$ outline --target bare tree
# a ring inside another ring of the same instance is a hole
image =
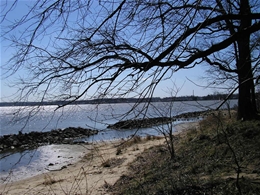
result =
[[[239,90],[238,119],[250,120],[257,116],[254,86],[254,71],[258,65],[253,61],[257,58],[256,48],[260,26],[259,0],[241,0],[229,1],[210,0],[190,1],[183,0],[173,1],[107,1],[73,0],[37,1],[28,7],[28,12],[18,20],[9,22],[8,17],[19,5],[19,1],[15,0],[11,5],[8,1],[2,2],[3,6],[1,21],[4,30],[1,35],[6,38],[17,51],[7,63],[11,75],[21,69],[27,69],[26,77],[19,80],[20,100],[26,100],[32,96],[38,96],[42,101],[55,100],[66,100],[72,102],[87,97],[121,97],[131,94],[143,97],[152,95],[156,87],[162,80],[172,78],[174,73],[181,69],[188,69],[203,63],[236,76]]]
[[[182,108],[177,108],[174,104],[174,100],[176,96],[177,96],[181,89],[181,87],[176,86],[176,85],[172,80],[172,88],[167,89],[170,96],[172,100],[168,102],[161,102],[160,106],[152,104],[151,105],[153,109],[155,114],[158,116],[164,117],[167,116],[168,118],[165,123],[163,123],[159,125],[154,126],[153,128],[161,134],[162,134],[165,140],[166,146],[169,153],[172,161],[176,161],[175,147],[175,143],[176,137],[174,134],[175,129],[174,118],[174,113],[176,114],[178,110],[176,109],[180,109]]]

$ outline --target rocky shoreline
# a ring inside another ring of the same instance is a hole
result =
[[[123,129],[128,129],[143,128],[147,128],[158,125],[165,124],[178,120],[196,119],[203,118],[213,112],[211,111],[197,111],[195,112],[190,112],[181,114],[171,117],[165,117],[147,118],[135,119],[120,121],[118,122],[107,126],[107,128],[118,130]]]
[[[73,144],[73,141],[75,138],[86,137],[97,134],[99,132],[96,130],[89,129],[78,127],[69,127],[67,128],[62,130],[62,129],[53,130],[48,132],[35,132],[25,133],[19,132],[19,134],[15,134],[7,135],[0,136],[0,152],[6,152],[12,150],[20,150],[36,148],[43,145],[54,144]]]
[[[107,128],[119,130],[122,129],[127,129],[142,128],[146,128],[162,124],[166,124],[171,122],[173,121],[172,118],[166,117],[158,117],[154,118],[151,118],[135,119],[120,121],[114,124],[108,125]]]
[[[63,130],[61,129],[54,130],[47,132],[35,132],[25,133],[19,132],[19,134],[15,134],[0,136],[0,153],[5,152],[17,150],[22,150],[36,148],[43,145],[54,144],[74,144],[73,140],[77,138],[86,137],[97,134],[99,132],[96,130],[89,129],[78,127],[69,127]],[[209,115],[213,111],[199,111],[197,112],[193,112],[185,113],[171,117],[160,117],[150,118],[134,119],[130,120],[120,121],[114,124],[108,125],[107,128],[112,129],[118,130],[123,129],[146,128],[162,124],[166,124],[178,120],[187,120],[196,118],[198,119],[205,116]]]

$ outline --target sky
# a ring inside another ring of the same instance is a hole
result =
[[[154,97],[170,97],[169,89],[179,88],[177,96],[191,96],[189,95],[203,96],[215,93],[217,89],[207,89],[204,87],[199,87],[195,84],[206,86],[207,84],[201,79],[205,74],[205,66],[201,65],[197,65],[196,67],[188,70],[181,70],[173,74],[171,80],[165,81],[159,84],[157,88],[154,93]],[[9,47],[9,41],[3,41],[1,36],[1,49],[0,47],[1,53],[1,79],[0,101],[3,102],[13,101],[12,96],[14,94],[17,92],[17,89],[8,85],[13,84],[17,77],[22,76],[26,74],[25,70],[21,69],[14,75],[10,77],[6,78],[5,75],[5,70],[2,68],[6,63],[11,56],[15,53],[14,49]],[[20,1],[20,4],[16,7],[16,11],[9,14],[7,20],[12,21],[22,16],[26,9],[25,4],[31,1]],[[4,23],[1,27],[1,35],[3,29]],[[172,86],[175,85],[175,87]]]

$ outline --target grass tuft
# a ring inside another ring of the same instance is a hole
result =
[[[119,166],[123,163],[125,163],[123,162],[127,159],[123,158],[112,158],[108,159],[102,163],[102,166],[107,168],[110,167],[108,168],[113,168]]]
[[[45,175],[45,179],[43,183],[43,185],[47,186],[52,185],[56,183],[62,182],[64,180],[62,179],[57,179],[53,178],[48,175],[49,176]]]

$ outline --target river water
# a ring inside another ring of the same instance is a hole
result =
[[[105,128],[110,124],[123,120],[135,118],[141,118],[145,116],[152,117],[173,116],[183,113],[213,109],[219,106],[222,101],[186,101],[184,102],[174,102],[171,106],[171,102],[158,102],[149,104],[143,103],[136,105],[132,103],[105,104],[95,105],[88,104],[84,105],[71,105],[55,110],[58,106],[26,107],[0,107],[0,135],[17,134],[20,130],[24,133],[34,131],[38,131],[42,132],[60,128],[75,127],[80,127],[100,130],[98,134],[87,138],[82,138],[81,140],[89,142],[101,141],[125,138],[135,134],[142,136],[149,135],[157,135],[161,133],[156,128],[136,129],[119,131]],[[46,167],[51,163],[58,166],[71,163],[80,157],[86,149],[82,148],[80,149],[74,145],[50,145],[40,147],[35,150],[29,150],[21,152],[7,153],[0,154],[0,183],[8,182],[32,176],[46,171]],[[231,108],[237,105],[237,100],[230,100],[228,103]],[[177,124],[186,121],[176,121],[173,123]],[[226,104],[221,108],[226,108]]]

